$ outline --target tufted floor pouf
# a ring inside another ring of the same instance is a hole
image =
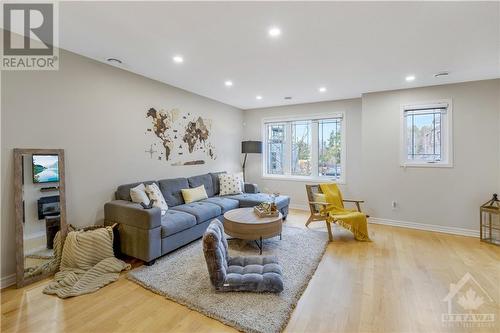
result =
[[[211,222],[203,237],[203,248],[210,279],[216,290],[223,291],[238,291],[269,292],[280,293],[283,289],[282,270],[275,256],[267,256],[229,257],[227,243],[224,233],[223,223],[216,219]]]

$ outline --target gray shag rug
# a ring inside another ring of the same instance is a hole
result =
[[[142,266],[128,273],[128,278],[133,281],[154,292],[244,332],[280,332],[285,328],[291,314],[317,267],[326,249],[328,242],[328,237],[326,233],[302,228],[284,226],[281,242],[278,237],[264,240],[263,255],[276,255],[283,269],[284,291],[279,294],[264,294],[244,292],[216,292],[211,285],[203,253],[201,240],[196,241],[172,253],[161,258],[152,266]],[[230,256],[247,255],[258,255],[258,248],[254,242],[233,239],[228,241]]]

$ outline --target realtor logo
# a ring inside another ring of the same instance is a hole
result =
[[[494,301],[486,291],[470,273],[466,273],[456,284],[450,283],[450,290],[443,300],[447,304],[448,312],[442,314],[442,320],[443,324],[449,327],[462,327],[466,328],[481,327],[493,327],[495,324],[495,313],[486,313],[487,304],[494,304]]]
[[[46,2],[42,3],[38,2],[34,3],[2,3],[3,33],[3,47],[1,65],[2,70],[58,70],[58,49],[54,47],[58,39],[57,28],[57,3]]]

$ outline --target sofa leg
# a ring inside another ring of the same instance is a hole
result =
[[[156,259],[150,261],[143,263],[147,266],[151,266],[155,263]]]

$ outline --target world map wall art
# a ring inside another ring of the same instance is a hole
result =
[[[145,135],[152,135],[154,140],[150,147],[145,152],[150,154],[151,158],[155,157],[159,160],[170,162],[173,166],[205,164],[205,160],[207,157],[213,160],[217,159],[216,158],[215,148],[211,142],[212,128],[211,130],[212,121],[189,113],[183,114],[177,109],[172,109],[167,111],[150,108],[146,114],[146,118],[151,120],[151,127],[146,130]]]

